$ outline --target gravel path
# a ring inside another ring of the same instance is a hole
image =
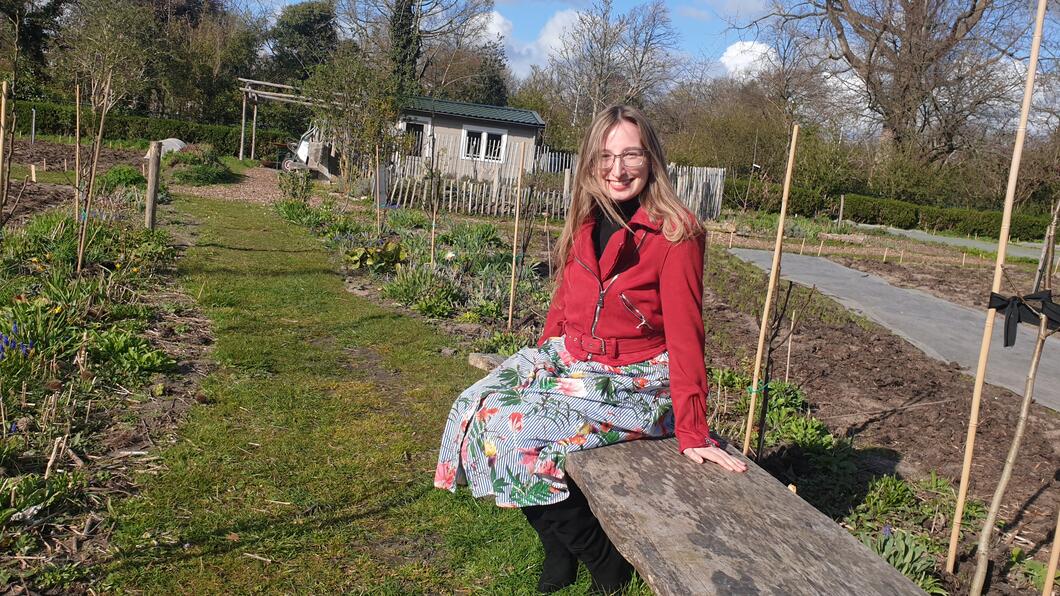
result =
[[[189,194],[208,198],[240,201],[261,204],[271,204],[282,198],[277,183],[277,171],[271,169],[258,167],[247,169],[242,175],[244,180],[234,184],[223,184],[203,186],[173,186],[172,191],[179,194]]]
[[[945,362],[956,362],[966,374],[974,375],[978,360],[984,325],[984,311],[957,305],[918,290],[898,288],[878,277],[848,268],[823,258],[785,254],[782,261],[782,277],[806,286],[815,286],[823,293],[899,335],[932,357]],[[995,323],[986,380],[1022,396],[1036,333],[1029,325],[1020,325],[1015,346],[1002,348],[1004,320],[1000,315]],[[1046,342],[1036,383],[1035,401],[1056,411],[1060,411],[1060,357],[1060,336],[1055,335]],[[773,254],[768,251],[736,248],[731,250],[732,254],[765,270],[769,270]]]

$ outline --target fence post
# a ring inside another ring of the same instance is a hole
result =
[[[159,172],[161,148],[161,141],[152,141],[149,148],[148,157],[147,182],[145,206],[145,228],[152,230],[155,228],[155,211],[159,181]]]
[[[841,194],[840,199],[840,204],[839,215],[837,223],[842,226],[845,203],[845,194]]]
[[[571,183],[571,172],[570,168],[564,169],[564,173],[563,192],[564,196],[569,195],[570,191]]]

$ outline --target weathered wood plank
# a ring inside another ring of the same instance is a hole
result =
[[[747,474],[728,473],[715,466],[695,464],[678,453],[675,440],[642,440],[571,454],[565,467],[582,489],[609,536],[657,595],[709,595],[879,595],[924,594],[919,588],[836,524],[751,462]]]

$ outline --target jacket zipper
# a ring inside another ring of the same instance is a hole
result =
[[[593,272],[591,268],[587,265],[575,254],[574,259],[594,277],[598,283],[598,299],[595,309],[593,321],[591,325],[590,332],[591,337],[595,339],[599,339],[596,334],[596,329],[603,304],[605,295],[607,291],[614,283],[620,274],[616,274],[605,287],[601,279]],[[593,354],[588,354],[590,360]]]
[[[607,291],[619,277],[620,273],[615,274],[609,281],[605,288],[601,278],[586,264],[579,258],[575,251],[574,258],[598,283],[599,292],[598,296],[598,300],[595,308],[593,321],[590,330],[590,334],[593,339],[602,339],[596,336],[596,329],[603,304],[605,295]],[[638,253],[641,245],[648,235],[645,233],[634,247]],[[651,327],[643,316],[641,316],[643,323]],[[591,360],[593,354],[589,353],[586,357]]]
[[[626,296],[624,293],[620,293],[619,296],[624,305],[630,313],[639,318],[640,322],[636,328],[639,329],[645,326],[650,330],[654,330],[653,326],[649,323],[644,315],[632,303]]]

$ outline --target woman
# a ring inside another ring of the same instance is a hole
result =
[[[597,114],[583,140],[569,213],[556,250],[563,266],[538,347],[523,349],[461,394],[453,405],[442,440],[434,486],[454,491],[457,483],[467,483],[476,497],[492,495],[501,507],[520,507],[540,537],[546,554],[538,589],[545,593],[573,584],[579,558],[591,572],[594,590],[609,593],[620,589],[630,580],[632,569],[607,538],[576,485],[562,471],[570,452],[641,438],[676,435],[680,452],[697,463],[711,461],[730,471],[744,472],[746,465],[723,450],[710,436],[706,421],[707,378],[704,363],[704,333],[701,313],[704,233],[694,216],[678,201],[667,174],[663,152],[656,133],[639,109],[618,105]]]

